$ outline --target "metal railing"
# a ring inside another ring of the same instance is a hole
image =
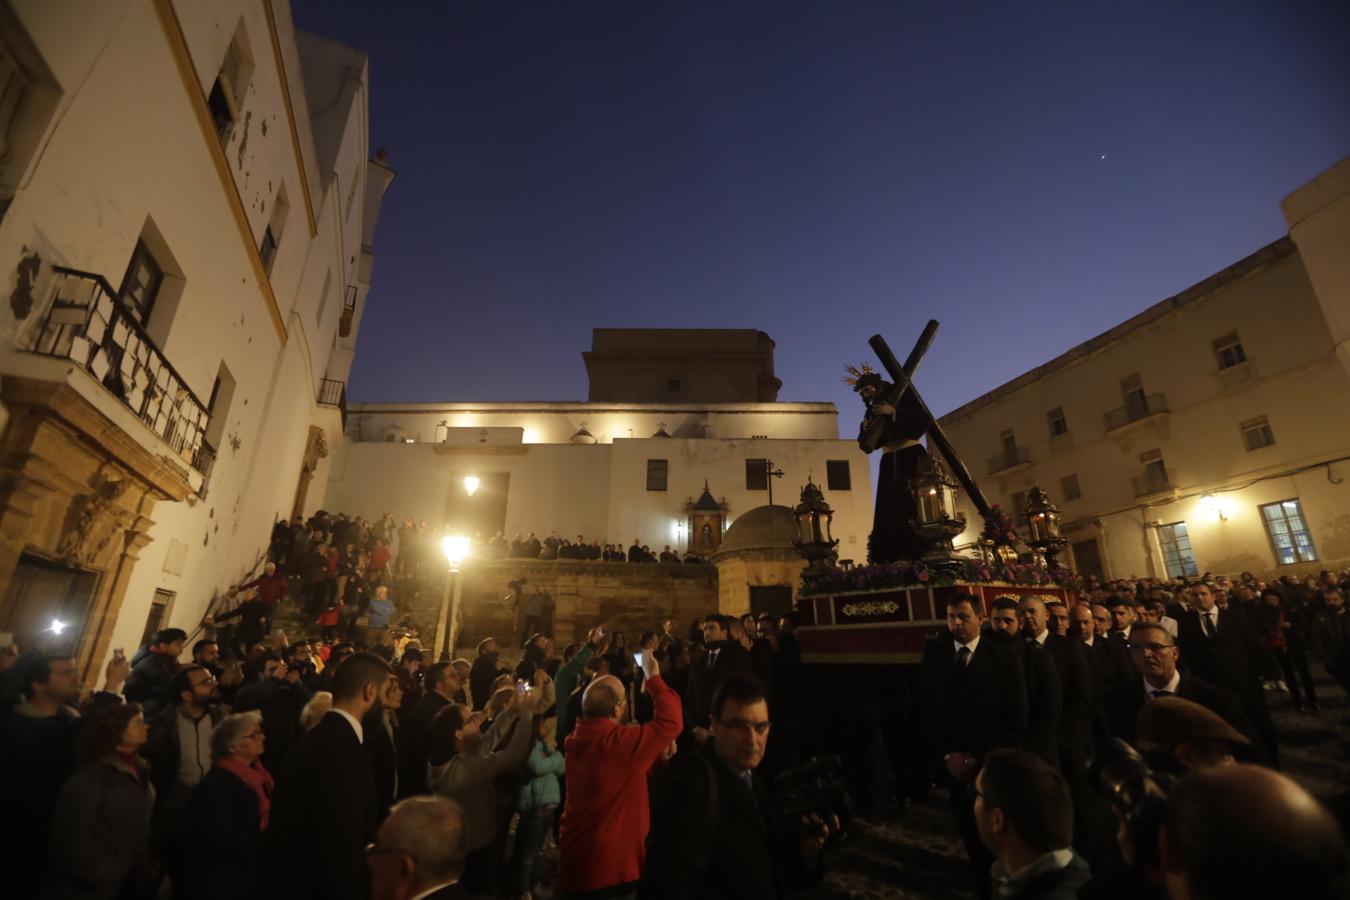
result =
[[[1165,395],[1158,393],[1132,397],[1123,406],[1104,413],[1106,431],[1110,432],[1129,424],[1169,410]]]
[[[988,474],[992,475],[1016,466],[1030,463],[1029,449],[1025,447],[1017,447],[1013,448],[1007,448],[1001,453],[989,459],[987,464],[988,468]]]
[[[1174,488],[1171,470],[1160,471],[1150,470],[1143,475],[1132,479],[1134,494],[1137,498],[1153,494],[1169,492]]]
[[[317,399],[317,404],[339,409],[343,428],[346,428],[347,409],[345,393],[345,382],[323,378],[320,384]]]
[[[80,366],[122,402],[184,461],[201,472],[200,454],[210,413],[179,375],[103,276],[59,266],[52,266],[55,277],[51,302],[40,330],[27,351],[35,354],[68,359]]]
[[[357,297],[357,285],[349,285],[346,290],[339,325],[339,337],[349,337],[356,309]]]

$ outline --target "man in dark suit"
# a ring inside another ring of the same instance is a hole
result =
[[[430,722],[441,709],[455,701],[455,695],[463,688],[458,668],[448,661],[436,662],[425,671],[423,682],[424,693],[416,706],[411,709],[401,725],[398,752],[400,798],[428,793],[428,759],[431,747]]]
[[[732,673],[751,674],[754,667],[749,652],[738,641],[731,639],[731,617],[718,614],[707,616],[701,626],[707,652],[701,662],[691,669],[684,706],[687,728],[705,730],[709,728],[713,698],[718,688]]]
[[[994,748],[1019,746],[1027,726],[1027,698],[1021,668],[1016,657],[1005,648],[979,636],[983,615],[980,599],[970,594],[956,594],[947,605],[948,632],[928,638],[921,662],[923,708],[929,745],[939,760],[949,788],[953,813],[971,862],[975,884],[982,898],[990,895],[989,871],[994,859],[980,839],[973,812],[973,782],[985,755]]]
[[[1262,650],[1260,640],[1248,619],[1235,613],[1219,609],[1209,586],[1201,582],[1190,586],[1191,610],[1182,614],[1178,620],[1177,644],[1183,660],[1193,675],[1236,695],[1259,736],[1261,744],[1271,763],[1278,767],[1278,750],[1275,733],[1260,681]]]
[[[690,900],[701,897],[734,897],[740,900],[780,900],[793,888],[819,878],[823,871],[820,852],[831,831],[824,822],[816,822],[816,833],[798,841],[798,834],[782,830],[771,795],[756,770],[763,759],[770,731],[769,709],[764,686],[751,676],[735,673],[724,682],[714,698],[711,722],[712,736],[701,749],[683,755],[662,786],[653,815],[645,867],[638,891],[640,900]]]
[[[374,845],[367,851],[366,858],[371,874],[371,900],[468,900],[469,895],[459,883],[464,861],[463,846],[464,821],[462,808],[450,800],[437,796],[420,796],[400,801],[379,828]]]
[[[391,672],[387,663],[372,654],[358,653],[342,662],[333,680],[333,708],[294,746],[277,779],[264,846],[264,882],[267,896],[283,900],[313,894],[329,900],[363,900],[367,897],[363,853],[366,843],[375,836],[378,812],[377,791],[368,756],[363,748],[362,720],[378,706],[381,691]]]
[[[1038,756],[1054,767],[1059,765],[1059,735],[1062,710],[1062,691],[1060,679],[1049,654],[1040,652],[1039,644],[1033,648],[1021,626],[1018,601],[1011,597],[999,597],[992,601],[988,628],[983,637],[1008,649],[1018,659],[1027,693],[1027,725],[1020,747]]]
[[[1155,698],[1176,696],[1200,704],[1221,717],[1231,726],[1250,739],[1254,739],[1255,733],[1237,698],[1227,691],[1196,677],[1182,674],[1177,668],[1179,654],[1174,640],[1162,625],[1155,623],[1137,623],[1132,630],[1132,655],[1141,677],[1112,689],[1107,696],[1107,715],[1111,733],[1132,745],[1137,739],[1137,720],[1144,705]]]

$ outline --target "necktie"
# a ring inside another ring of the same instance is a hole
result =
[[[1202,625],[1204,633],[1206,637],[1211,637],[1215,634],[1216,628],[1213,619],[1213,612],[1202,614]]]
[[[753,793],[753,778],[751,772],[748,771],[741,774],[741,782],[744,784],[747,790]]]
[[[961,646],[958,650],[956,656],[957,661],[960,666],[964,667],[969,665],[972,654],[972,652],[968,646]]]

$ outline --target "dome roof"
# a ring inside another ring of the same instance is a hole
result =
[[[735,519],[726,532],[718,549],[718,554],[736,551],[758,549],[783,549],[795,551],[793,543],[798,534],[796,521],[791,508],[779,505],[766,505],[751,509]]]

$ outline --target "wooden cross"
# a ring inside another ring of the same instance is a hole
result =
[[[940,323],[930,319],[902,368],[883,338],[878,334],[872,336],[868,342],[878,357],[883,367],[893,380],[894,387],[885,401],[898,410],[898,404],[905,394],[909,393],[918,409],[931,445],[938,450],[982,517],[988,518],[989,504],[955,449],[913,384],[912,376],[932,342]],[[864,451],[870,452],[876,446],[863,446]],[[874,443],[869,436],[868,444]]]

